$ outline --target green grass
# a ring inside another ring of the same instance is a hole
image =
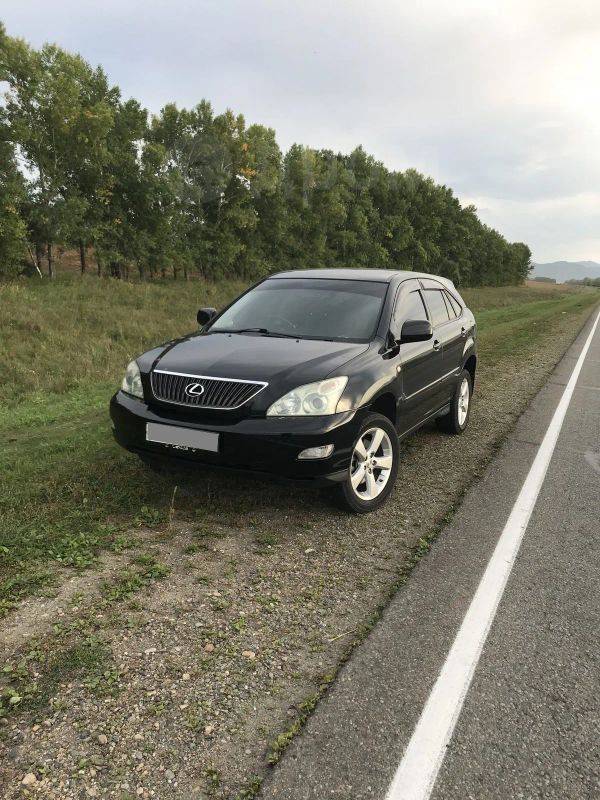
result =
[[[0,400],[3,406],[17,404],[26,398],[53,393],[61,394],[79,387],[114,380],[127,362],[151,346],[196,329],[196,310],[201,306],[221,306],[245,287],[239,282],[169,282],[137,283],[85,276],[77,278],[66,275],[52,282],[39,279],[0,284],[0,375]]]
[[[553,329],[560,321],[561,317],[579,314],[600,300],[600,291],[592,290],[591,293],[569,292],[548,298],[544,294],[544,299],[534,298],[528,302],[484,309],[475,312],[478,329],[478,346],[484,363],[488,368],[506,357],[517,357],[536,346],[537,342],[547,334],[552,334]]]
[[[49,652],[39,647],[30,650],[16,662],[7,662],[3,667],[3,675],[8,682],[0,692],[0,720],[11,713],[24,707],[35,712],[44,709],[51,700],[52,695],[67,682],[83,676],[87,683],[99,696],[114,693],[117,674],[112,668],[112,661],[109,647],[94,635],[87,635],[75,641],[67,643],[65,647]]]
[[[202,304],[220,306],[243,286],[231,284],[132,284],[109,280],[70,278],[51,283],[32,280],[0,287],[0,366],[3,376],[0,395],[0,616],[26,595],[53,579],[51,564],[83,569],[92,564],[101,550],[122,550],[127,528],[153,526],[169,519],[174,482],[144,470],[135,458],[118,448],[112,439],[107,408],[109,397],[119,383],[126,362],[139,352],[174,335],[195,329],[195,309]],[[533,352],[567,320],[583,320],[586,310],[600,301],[600,291],[592,289],[513,287],[464,291],[466,300],[475,309],[478,322],[481,363],[487,368],[510,356]],[[198,498],[177,495],[178,510],[201,516],[202,509],[193,507]]]
[[[118,602],[128,599],[133,594],[137,592],[147,584],[154,579],[164,577],[170,573],[170,567],[158,561],[152,555],[143,555],[134,560],[142,568],[138,571],[132,566],[114,582],[105,584],[102,591],[102,597],[107,603]]]
[[[539,284],[533,285],[529,284],[524,286],[490,287],[470,288],[461,290],[461,294],[473,312],[488,311],[493,309],[519,306],[525,303],[533,303],[542,299],[561,300],[570,295],[581,293],[581,287],[568,285],[546,284]]]

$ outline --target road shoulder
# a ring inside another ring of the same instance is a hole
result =
[[[443,530],[430,554],[418,565],[407,586],[394,597],[376,628],[357,650],[296,741],[264,786],[262,797],[295,800],[310,800],[325,797],[383,797],[483,572],[530,467],[568,377],[588,335],[595,313],[526,411],[481,479],[471,488],[451,523]],[[585,364],[579,381],[595,378],[594,354],[590,353],[590,362]],[[575,423],[569,418],[566,429]]]

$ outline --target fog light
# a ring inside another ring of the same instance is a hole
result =
[[[330,444],[326,445],[308,448],[304,450],[298,455],[298,459],[304,460],[305,459],[321,459],[329,457],[334,451],[334,444]]]

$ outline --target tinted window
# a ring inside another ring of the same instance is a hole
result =
[[[353,341],[368,341],[374,336],[388,284],[374,281],[354,281],[318,279],[273,278],[263,282],[236,301],[215,323],[209,330],[227,332],[248,328],[266,328],[270,333],[293,335],[302,338],[329,339],[345,339]]]
[[[442,296],[445,301],[446,306],[448,314],[450,319],[454,319],[456,316],[448,295],[447,296],[446,292],[442,292]]]
[[[416,290],[401,298],[397,308],[394,321],[396,326],[400,327],[405,320],[418,320],[429,319],[420,291]]]
[[[450,316],[454,315],[456,317],[460,316],[461,308],[457,301],[447,292],[443,292],[449,308],[450,312]]]
[[[432,324],[434,327],[444,322],[448,321],[449,317],[448,311],[441,291],[437,290],[426,290],[426,300],[432,316]]]

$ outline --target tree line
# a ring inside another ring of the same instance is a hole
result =
[[[594,278],[590,277],[586,277],[582,279],[570,279],[566,281],[567,284],[589,286],[596,287],[600,287],[600,277],[596,277]]]
[[[501,285],[522,283],[530,268],[530,249],[523,243],[511,243],[478,219],[474,206],[462,207],[452,190],[413,170],[391,171],[358,146],[349,156],[295,144],[283,155],[273,129],[257,124],[247,125],[243,116],[229,111],[217,115],[205,99],[190,110],[169,104],[152,116],[134,99],[123,99],[119,87],[110,85],[103,70],[50,43],[36,50],[21,39],[10,37],[0,22],[0,79],[7,87],[0,106],[0,275],[8,277],[31,271],[54,276],[57,248],[78,248],[81,270],[121,276],[133,270],[141,277],[255,278],[278,269],[348,266],[411,269],[445,275],[460,285]]]

